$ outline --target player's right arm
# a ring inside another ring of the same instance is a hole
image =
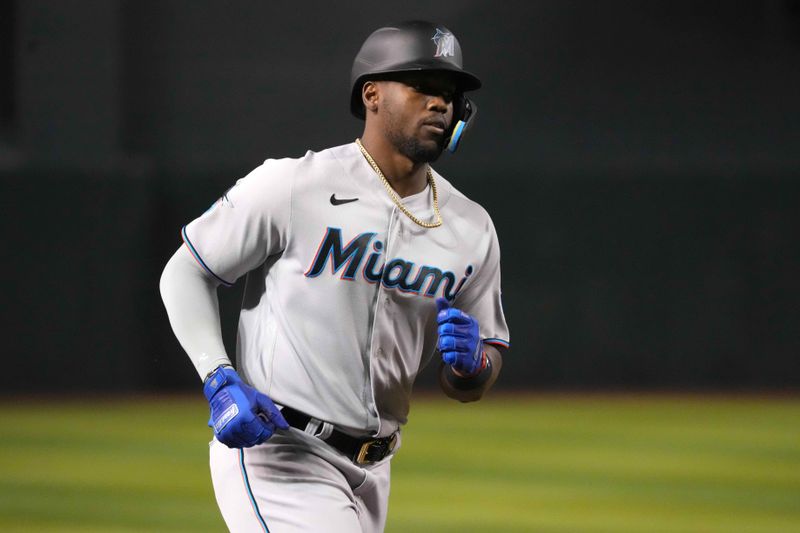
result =
[[[219,365],[230,364],[222,339],[217,291],[219,285],[230,286],[240,277],[265,262],[268,256],[279,253],[286,247],[291,216],[292,181],[293,164],[284,160],[269,160],[240,180],[204,213],[184,227],[181,232],[184,243],[170,259],[163,272],[160,284],[161,294],[174,332],[203,380]]]
[[[216,292],[219,283],[202,268],[184,245],[171,258],[163,271],[160,282],[160,290],[174,333],[204,381],[203,391],[210,405],[210,424],[217,440],[231,447],[248,447],[265,441],[278,429],[288,429],[288,425],[270,398],[244,383],[233,368],[224,348],[221,332],[218,298]]]
[[[274,162],[267,162],[240,181],[207,211],[182,229],[184,243],[168,262],[161,276],[160,291],[175,335],[204,381],[204,393],[210,405],[211,415],[209,424],[218,440],[230,447],[246,447],[261,443],[279,429],[288,429],[288,425],[275,405],[268,397],[243,381],[232,367],[222,340],[217,289],[220,284],[230,285],[242,275],[263,263],[268,256],[282,250],[286,242],[291,205],[291,182],[286,175],[284,165]]]
[[[174,334],[194,365],[201,379],[205,379],[216,367],[223,365],[232,366],[223,343],[220,322],[219,304],[216,292],[219,282],[212,278],[197,262],[186,245],[182,245],[175,253],[165,267],[160,280],[160,291]]]

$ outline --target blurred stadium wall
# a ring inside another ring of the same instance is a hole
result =
[[[179,243],[179,227],[198,215],[237,179],[269,157],[298,156],[306,151],[352,141],[362,125],[348,114],[349,70],[353,55],[371,29],[399,19],[426,18],[444,22],[461,39],[467,67],[485,81],[475,97],[481,113],[460,154],[437,163],[436,167],[492,213],[502,242],[505,307],[512,332],[512,347],[500,385],[509,388],[796,388],[800,382],[800,245],[800,5],[799,1],[507,2],[378,2],[365,11],[356,4],[126,0],[13,0],[0,3],[0,180],[2,207],[5,360],[13,371],[2,392],[171,390],[197,386],[197,378],[170,331],[157,291],[160,269]],[[240,287],[222,292],[224,333],[232,350]]]

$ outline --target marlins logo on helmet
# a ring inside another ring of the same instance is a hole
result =
[[[435,35],[432,38],[437,47],[434,57],[452,57],[454,54],[455,39],[452,33],[443,30],[437,27]]]

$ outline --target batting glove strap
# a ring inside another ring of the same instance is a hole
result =
[[[229,366],[222,365],[218,367],[208,375],[204,382],[203,391],[206,398],[210,403],[212,399],[222,388],[231,383],[242,383],[241,379],[233,368]]]
[[[481,353],[480,358],[480,362],[476,369],[471,373],[460,371],[455,366],[451,366],[455,375],[461,378],[472,378],[483,372],[489,365],[489,359],[486,353],[483,349],[483,341],[480,341],[478,347]]]
[[[485,363],[483,369],[476,374],[469,376],[459,375],[451,365],[445,368],[444,376],[447,382],[456,390],[462,391],[475,389],[480,387],[491,377],[491,361],[484,353]]]

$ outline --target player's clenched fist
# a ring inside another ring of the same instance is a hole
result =
[[[483,342],[480,336],[479,325],[476,319],[460,310],[452,307],[445,298],[436,298],[438,331],[439,337],[437,347],[440,352],[445,363],[450,365],[459,373],[466,376],[476,375],[486,366],[486,358],[484,354]]]
[[[288,424],[277,407],[269,397],[243,382],[234,369],[229,367],[219,367],[207,377],[204,383],[204,393],[210,405],[209,427],[213,429],[216,439],[231,448],[241,448],[254,446],[268,440],[277,429],[289,429]]]

